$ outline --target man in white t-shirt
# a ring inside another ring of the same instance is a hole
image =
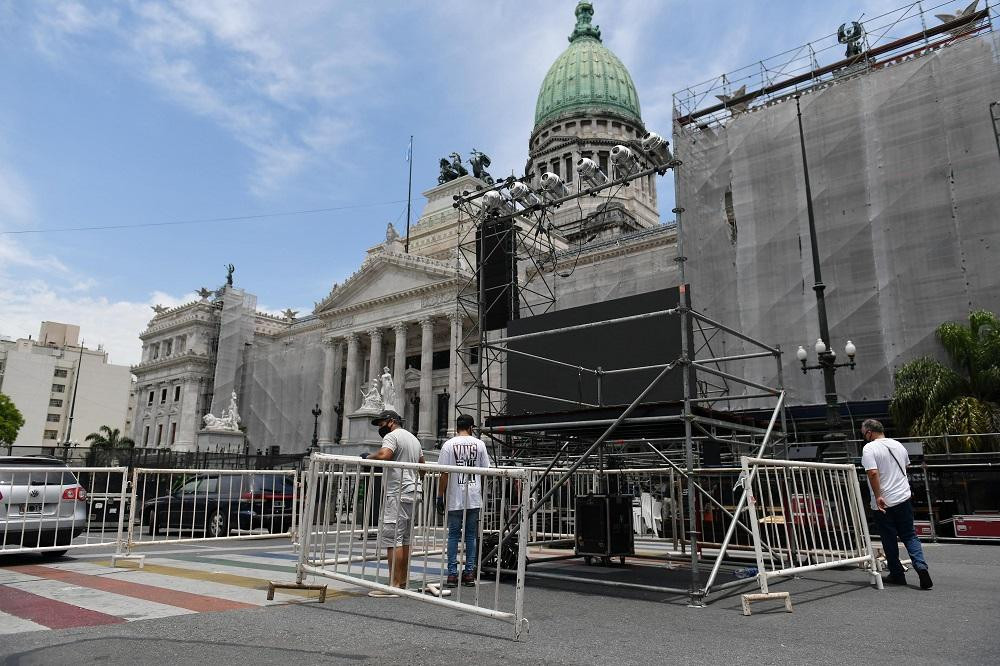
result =
[[[475,564],[480,510],[482,506],[482,477],[476,474],[442,473],[439,481],[437,507],[439,514],[444,514],[447,508],[448,542],[448,553],[447,587],[458,587],[458,565],[457,558],[458,544],[464,531],[466,561],[462,575],[462,584],[468,586],[475,585]],[[491,463],[484,442],[472,435],[474,420],[471,415],[461,414],[456,419],[456,436],[443,443],[438,460],[441,465],[488,468]]]
[[[898,441],[884,437],[883,425],[875,419],[866,419],[861,426],[862,435],[866,442],[862,452],[862,464],[867,474],[871,496],[871,502],[889,570],[888,583],[906,585],[905,573],[899,558],[897,538],[906,548],[919,577],[921,589],[930,589],[933,585],[923,553],[921,544],[915,533],[912,506],[910,502],[911,492],[907,475],[905,471],[909,463],[908,451]]]
[[[382,511],[382,528],[378,537],[378,546],[385,548],[390,572],[390,586],[401,588],[405,587],[408,575],[410,552],[410,540],[413,520],[416,514],[415,508],[421,499],[421,472],[408,468],[382,468],[382,481],[384,488],[384,503]],[[403,418],[394,410],[385,410],[371,420],[371,424],[378,427],[378,432],[382,440],[380,450],[366,457],[370,460],[380,460],[410,463],[425,463],[419,440],[402,426]],[[372,590],[368,596],[381,597],[392,597],[398,595]]]

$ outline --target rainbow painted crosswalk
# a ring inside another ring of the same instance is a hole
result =
[[[285,549],[193,549],[149,554],[142,569],[130,562],[114,568],[105,558],[69,558],[53,561],[20,558],[9,564],[0,563],[0,634],[114,624],[194,613],[217,612],[299,602],[315,598],[316,592],[301,590],[278,590],[273,601],[266,601],[268,581],[294,581],[294,556]],[[329,582],[328,603],[340,596],[357,593],[358,589]]]

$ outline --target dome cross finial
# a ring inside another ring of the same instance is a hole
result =
[[[577,5],[575,11],[577,22],[573,32],[568,39],[571,42],[584,38],[592,38],[601,41],[600,27],[591,24],[594,13],[593,4],[586,0],[580,0]]]

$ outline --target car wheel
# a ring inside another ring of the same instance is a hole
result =
[[[207,537],[216,538],[228,536],[228,522],[225,516],[218,511],[215,511],[209,519],[207,527]]]

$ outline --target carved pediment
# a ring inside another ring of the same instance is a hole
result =
[[[405,296],[414,292],[433,291],[436,286],[445,287],[453,283],[460,274],[454,267],[445,262],[418,256],[391,252],[383,252],[369,258],[344,284],[334,288],[325,300],[317,304],[314,314],[336,311]]]

